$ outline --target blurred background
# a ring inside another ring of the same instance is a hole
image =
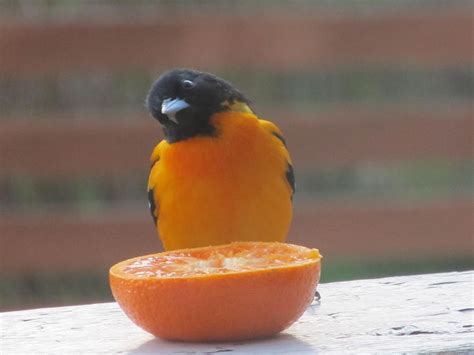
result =
[[[396,275],[468,269],[473,267],[473,88],[473,2],[440,0],[238,1],[140,1],[0,0],[0,173],[1,309],[8,310],[112,300],[107,281],[108,267],[122,259],[162,250],[146,205],[146,184],[151,150],[162,137],[160,126],[144,110],[144,98],[151,83],[160,73],[173,67],[189,67],[210,71],[233,82],[252,99],[260,116],[274,120],[283,130],[294,161],[297,183],[294,220],[288,241],[319,248],[324,256],[322,282]]]

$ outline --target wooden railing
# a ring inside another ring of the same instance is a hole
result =
[[[473,304],[470,292],[474,275],[473,271],[385,278],[320,284],[318,290],[322,296],[321,302],[315,301],[298,321],[279,335],[264,339],[215,343],[177,342],[164,341],[149,334],[132,323],[115,303],[106,303],[67,307],[45,308],[0,314],[5,326],[2,332],[2,354],[35,353],[62,354],[69,353],[165,353],[208,354],[227,353],[347,353],[359,352],[370,353],[470,353],[474,346],[472,339],[472,318]]]

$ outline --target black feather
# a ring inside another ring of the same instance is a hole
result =
[[[292,165],[289,163],[287,163],[287,165],[286,178],[291,187],[292,191],[291,199],[293,196],[295,192],[295,180],[294,171]]]
[[[154,199],[154,189],[150,189],[149,191],[148,189],[148,197],[149,209],[153,219],[155,226],[157,225],[156,206]]]
[[[271,131],[272,135],[273,135],[281,141],[285,147],[287,147],[286,144],[286,142],[284,138],[281,134],[278,133],[273,131],[272,133]]]

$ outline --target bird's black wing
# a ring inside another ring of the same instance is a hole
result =
[[[286,170],[284,174],[287,181],[291,190],[291,197],[292,199],[295,192],[295,179],[294,172],[286,142],[280,129],[274,124],[272,122],[260,119],[260,123],[262,127],[266,130],[277,140],[281,143],[281,151],[286,160]]]
[[[155,181],[153,181],[153,170],[156,166],[156,165],[159,161],[159,157],[157,160],[153,161],[153,162],[150,168],[150,173],[149,177],[147,194],[148,200],[148,206],[155,225],[156,226],[157,225],[159,208],[158,204],[156,203],[155,196],[155,190],[156,188]]]

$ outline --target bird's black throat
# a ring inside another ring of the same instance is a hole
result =
[[[159,122],[162,124],[165,140],[169,143],[174,143],[199,136],[217,136],[217,132],[216,127],[213,126],[211,122],[211,117],[214,110],[197,111],[190,109],[186,109],[176,114],[176,119],[179,123],[176,123],[169,119]]]

